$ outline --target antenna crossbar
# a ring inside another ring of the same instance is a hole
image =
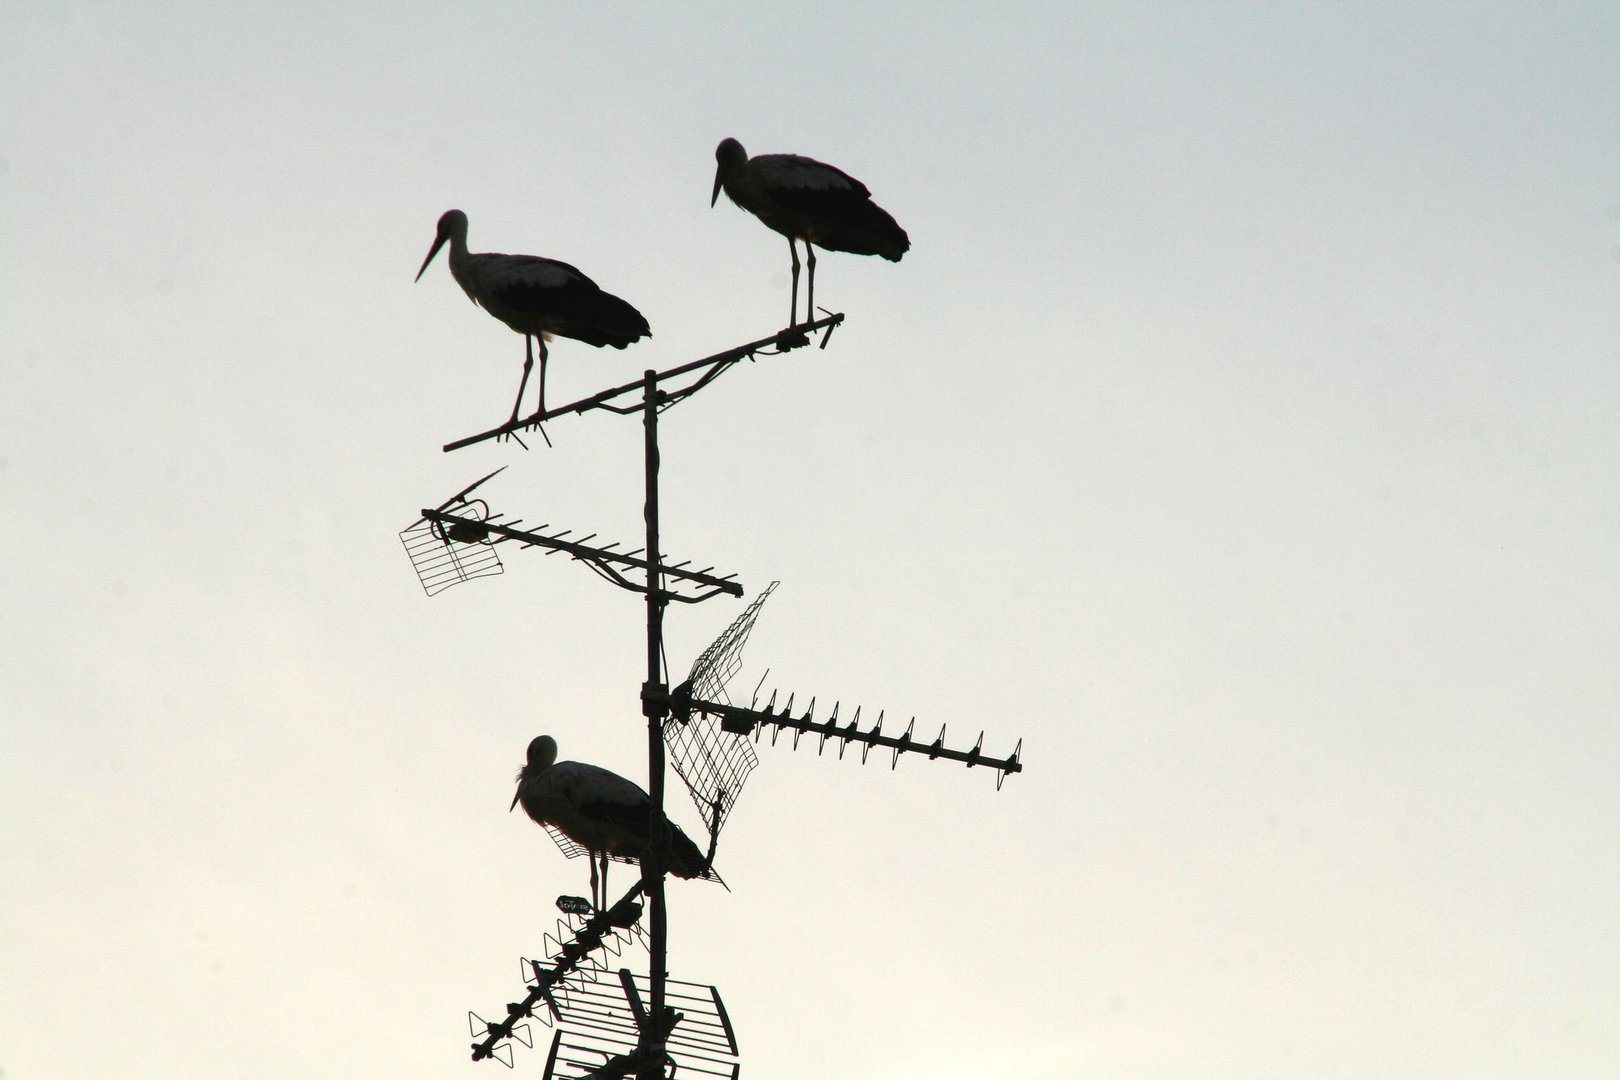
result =
[[[563,942],[551,959],[550,967],[543,967],[538,961],[527,961],[533,980],[524,999],[507,1005],[507,1017],[495,1023],[485,1022],[474,1014],[469,1017],[483,1025],[484,1039],[472,1045],[472,1060],[476,1061],[497,1056],[498,1044],[515,1036],[522,1039],[523,1019],[538,1016],[535,1007],[544,1001],[546,1011],[553,1015],[561,1015],[553,991],[568,977],[581,969],[597,950],[610,947],[615,936],[635,926],[643,909],[635,900],[643,892],[643,884],[639,882],[610,908],[585,920],[568,941]]]
[[[616,584],[630,591],[646,593],[647,584],[624,577],[619,568],[647,570],[654,564],[638,554],[614,552],[616,544],[605,547],[564,539],[562,534],[548,535],[495,522],[457,515],[434,509],[422,509],[422,518],[444,528],[447,535],[456,536],[458,531],[472,542],[486,540],[491,536],[566,553],[590,565]],[[693,583],[704,590],[694,596],[660,589],[663,598],[689,603],[695,603],[721,593],[741,597],[743,588],[733,575],[717,576],[704,571],[684,569],[685,564],[669,565],[660,560],[659,571],[665,577]]]
[[[654,375],[655,382],[661,382],[698,371],[703,371],[690,385],[673,391],[661,392],[666,406],[697,391],[735,363],[761,355],[776,355],[807,345],[811,334],[825,330],[820,346],[825,347],[833,329],[845,319],[841,312],[787,328],[771,336],[706,357],[685,363]],[[641,378],[559,407],[537,412],[525,418],[511,421],[496,428],[446,444],[442,451],[449,452],[492,439],[503,437],[569,413],[580,414],[599,408],[623,414],[642,412],[642,404],[620,405],[616,400],[631,394],[643,394],[646,378]]]

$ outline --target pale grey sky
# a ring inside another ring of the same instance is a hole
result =
[[[666,547],[738,574],[751,596],[778,577],[738,679],[866,706],[1002,753],[1022,736],[1028,770],[997,792],[987,774],[904,759],[896,771],[768,747],[721,842],[719,867],[732,887],[672,883],[672,973],[720,987],[756,1078],[1609,1078],[1620,1060],[1620,734],[1620,81],[1620,10],[1599,4],[1279,5],[719,5],[81,4],[20,1],[0,13],[0,487],[13,518],[0,575],[0,1077],[491,1076],[505,1069],[468,1060],[464,1016],[521,997],[516,956],[538,952],[559,892],[584,892],[587,871],[506,804],[529,738],[552,732],[565,755],[641,775],[642,605],[571,563],[509,551],[507,574],[424,598],[396,537],[418,511],[504,463],[488,494],[507,513],[631,540],[641,529],[639,424],[602,416],[554,424],[554,449],[438,448],[504,420],[522,360],[520,338],[466,302],[441,264],[411,283],[443,209],[469,213],[472,246],[569,260],[646,313],[655,336],[622,353],[557,342],[547,396],[558,402],[775,331],[787,296],[785,244],[709,190],[718,140],[827,159],[863,179],[914,240],[903,263],[826,254],[816,298],[849,319],[828,347],[740,368],[665,418]],[[678,671],[743,608],[723,599],[671,613],[668,656]],[[539,1076],[540,1050],[519,1053],[517,1076]]]

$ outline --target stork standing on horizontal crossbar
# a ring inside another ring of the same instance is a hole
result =
[[[789,325],[797,325],[797,292],[800,264],[795,241],[804,241],[808,266],[807,321],[815,318],[814,297],[815,247],[857,254],[876,255],[897,263],[910,248],[909,237],[890,214],[873,202],[865,185],[837,168],[801,155],[769,154],[751,157],[735,138],[725,138],[716,149],[717,168],[711,199],[711,208],[723,189],[734,204],[758,217],[766,226],[788,238],[791,258],[792,294]]]
[[[468,217],[456,208],[445,212],[438,221],[436,238],[416,276],[417,281],[446,242],[450,245],[450,272],[470,299],[526,338],[526,358],[511,421],[518,420],[524,391],[534,361],[533,340],[540,340],[539,413],[543,413],[547,341],[556,336],[571,338],[599,347],[606,345],[621,349],[651,333],[647,320],[631,304],[599,288],[590,278],[568,263],[536,256],[469,252],[467,248]]]
[[[605,906],[607,862],[613,855],[639,860],[648,854],[652,843],[652,808],[650,796],[634,782],[606,769],[586,763],[557,760],[557,740],[546,734],[534,738],[527,748],[527,761],[517,775],[517,789],[509,811],[520,803],[534,822],[555,827],[588,851],[591,862],[592,903],[599,911]],[[680,829],[665,818],[669,846],[663,857],[669,873],[688,879],[708,874],[710,861]]]

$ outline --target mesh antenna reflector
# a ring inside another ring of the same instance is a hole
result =
[[[747,609],[704,650],[692,667],[687,683],[693,707],[689,710],[678,708],[664,727],[664,736],[669,752],[669,760],[685,784],[711,833],[717,834],[733,808],[747,777],[759,762],[749,739],[722,731],[718,717],[702,712],[701,702],[731,704],[725,688],[741,666],[741,652],[762,607],[779,583],[774,581],[754,599]]]

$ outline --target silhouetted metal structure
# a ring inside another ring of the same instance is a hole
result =
[[[670,601],[694,603],[722,593],[742,594],[732,576],[689,569],[689,563],[670,564],[660,547],[658,418],[661,412],[703,388],[741,360],[783,353],[809,344],[811,335],[820,332],[822,348],[844,316],[836,314],[661,372],[647,370],[641,378],[550,411],[544,411],[447,445],[446,451],[513,434],[564,414],[581,414],[598,409],[643,417],[646,542],[633,552],[620,552],[620,544],[595,545],[593,535],[571,540],[571,532],[523,529],[491,512],[486,502],[467,499],[476,483],[433,510],[423,510],[420,521],[407,534],[424,523],[442,545],[490,546],[507,541],[569,554],[620,587],[643,594],[647,608],[647,677],[640,696],[648,727],[649,783],[654,835],[642,864],[643,878],[638,888],[645,897],[649,962],[640,1046],[614,1068],[628,1068],[644,1079],[663,1075],[674,1021],[667,1007],[667,918],[664,893],[666,839],[658,834],[663,828],[665,766],[663,728],[670,695],[662,677],[662,617]],[[493,1047],[514,1034],[513,1018],[531,1015],[534,1002],[544,996],[536,986],[534,997],[489,1032],[474,1048],[475,1059],[492,1056]],[[412,550],[413,565],[422,576],[425,557]],[[639,571],[643,580],[633,580],[625,571]],[[473,575],[454,576],[452,583]]]
[[[647,371],[642,378],[550,410],[542,409],[523,419],[514,418],[501,426],[448,443],[442,448],[448,452],[489,440],[510,436],[525,429],[536,428],[544,421],[570,414],[581,414],[599,408],[621,414],[630,414],[646,410],[649,393],[653,399],[652,409],[661,411],[696,393],[737,363],[763,356],[779,355],[809,344],[810,335],[821,333],[820,348],[826,348],[834,329],[844,321],[844,314],[838,313],[787,328],[770,336],[660,372]],[[689,382],[674,389],[659,389],[659,384],[688,376],[696,376]],[[652,453],[656,459],[656,426],[654,422],[651,438]],[[637,393],[644,395],[640,404],[633,401]]]
[[[733,808],[748,775],[759,762],[748,740],[717,737],[713,722],[701,714],[694,719],[688,704],[694,693],[704,699],[726,700],[726,686],[740,666],[742,649],[762,607],[779,583],[773,580],[735,621],[698,656],[686,680],[671,693],[671,721],[663,727],[672,763],[691,794],[699,810],[712,818],[716,834]]]
[[[945,747],[943,726],[933,743],[913,739],[914,717],[900,736],[882,734],[882,712],[869,730],[861,730],[859,706],[847,725],[839,723],[837,703],[825,721],[814,720],[815,699],[795,718],[792,695],[780,711],[775,709],[777,694],[773,691],[764,707],[734,705],[727,694],[727,684],[741,667],[741,651],[764,603],[779,583],[773,581],[737,620],[701,654],[687,680],[671,691],[671,717],[664,730],[671,761],[699,809],[721,823],[735,806],[743,785],[759,760],[751,747],[770,729],[772,746],[783,731],[793,731],[792,747],[797,750],[802,734],[818,734],[817,753],[831,740],[837,741],[839,759],[851,742],[861,744],[860,762],[865,763],[873,746],[891,749],[891,769],[904,752],[994,769],[998,791],[1007,775],[1022,771],[1021,740],[1008,757],[999,759],[982,754],[983,731],[970,751]]]
[[[491,548],[505,541],[517,541],[521,547],[540,547],[548,553],[564,552],[618,586],[632,592],[647,592],[647,585],[626,575],[626,571],[650,572],[654,562],[646,556],[644,546],[621,552],[621,543],[594,544],[595,532],[575,539],[572,530],[555,530],[549,524],[520,529],[521,519],[508,520],[480,500],[483,517],[467,508],[453,514],[443,509],[422,509],[420,521],[400,535],[412,534],[419,537],[425,522],[434,538],[453,551],[459,545],[479,545]],[[743,591],[732,575],[712,575],[713,566],[690,570],[691,560],[661,566],[664,577],[675,583],[665,590],[667,600],[695,603],[720,593],[741,597]],[[478,574],[466,574],[456,580],[466,580]],[[423,565],[436,565],[423,558]]]
[[[491,1023],[472,1011],[468,1016],[472,1036],[483,1038],[473,1045],[472,1060],[493,1058],[512,1068],[514,1064],[508,1040],[514,1038],[532,1048],[533,1042],[526,1019],[551,1026],[562,1014],[557,998],[570,975],[606,968],[602,953],[616,958],[629,943],[645,944],[645,934],[638,925],[643,907],[636,901],[642,892],[640,882],[608,909],[585,916],[591,905],[577,897],[559,897],[558,905],[565,915],[558,923],[555,934],[545,936],[546,960],[519,959],[528,994],[519,1002],[509,1003],[505,1019]]]
[[[736,1038],[716,987],[669,978],[664,987],[665,1010],[661,1022],[655,1023],[645,1003],[651,994],[651,980],[624,967],[612,973],[599,969],[581,972],[559,997],[559,1025],[552,1042],[544,1075],[545,1080],[563,1077],[630,1077],[651,1070],[661,1077],[664,1066],[678,1064],[682,1074],[736,1079],[740,1070]]]
[[[491,515],[490,506],[482,499],[468,499],[469,494],[503,470],[503,466],[458,492],[433,511],[424,511],[422,517],[399,534],[420,581],[429,597],[454,585],[479,577],[498,575],[504,570],[486,525]],[[441,512],[456,507],[457,513],[446,520]]]
[[[658,426],[660,413],[701,389],[740,361],[783,353],[807,345],[818,332],[823,349],[844,315],[831,314],[772,335],[608,390],[447,444],[446,451],[511,436],[561,416],[601,410],[642,417],[645,538],[633,551],[545,524],[535,527],[496,511],[475,491],[497,474],[491,473],[430,510],[400,535],[423,587],[430,595],[459,582],[502,572],[497,548],[503,544],[569,555],[620,588],[642,595],[646,606],[646,675],[639,697],[647,724],[649,839],[640,859],[641,879],[615,904],[601,912],[579,897],[561,897],[559,932],[547,940],[545,961],[523,960],[526,994],[493,1023],[470,1012],[474,1060],[493,1058],[512,1066],[511,1040],[533,1046],[529,1023],[569,1024],[552,1039],[545,1076],[660,1078],[680,1073],[736,1078],[737,1041],[715,988],[671,979],[667,970],[667,914],[664,891],[670,850],[665,794],[666,762],[672,763],[689,789],[710,832],[706,867],[711,877],[715,843],[757,758],[753,747],[764,730],[817,735],[863,745],[862,760],[873,745],[997,769],[999,778],[1022,769],[1017,749],[1005,760],[943,747],[943,734],[931,745],[881,733],[881,721],[869,730],[836,724],[837,708],[823,724],[783,709],[733,706],[725,689],[740,665],[741,649],[774,582],[699,656],[686,680],[672,691],[664,680],[662,622],[670,602],[698,603],[718,595],[742,596],[736,576],[671,560],[661,549]],[[646,947],[648,972],[643,976],[622,965],[610,971],[605,957],[629,946]],[[553,828],[552,837],[568,857],[588,854],[584,847]]]
[[[814,720],[814,698],[801,718],[792,716],[792,696],[780,712],[773,711],[775,692],[764,709],[740,708],[719,703],[692,701],[693,710],[719,716],[722,731],[738,735],[753,734],[757,741],[765,727],[773,728],[772,744],[783,730],[794,732],[792,743],[796,749],[801,735],[806,733],[819,735],[818,754],[830,739],[838,742],[840,759],[850,742],[860,744],[863,765],[872,747],[884,747],[892,750],[891,769],[903,753],[923,754],[930,759],[942,759],[960,762],[971,768],[979,765],[997,772],[996,786],[998,791],[1007,775],[1022,771],[1020,739],[1010,755],[1003,759],[984,755],[981,751],[984,735],[982,729],[974,746],[969,751],[944,746],[945,725],[932,743],[912,739],[915,717],[909,722],[904,733],[896,736],[882,734],[882,712],[870,730],[859,730],[860,707],[846,726],[839,724],[837,703],[827,719],[819,723]]]

